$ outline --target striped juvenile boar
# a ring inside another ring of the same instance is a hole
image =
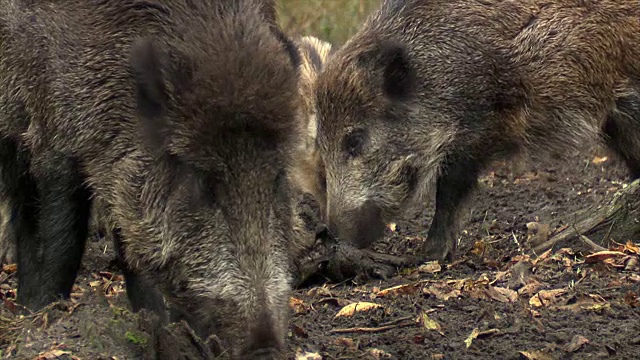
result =
[[[79,267],[87,234],[92,196],[99,200],[108,219],[120,228],[122,256],[129,268],[162,292],[172,306],[180,310],[200,338],[219,337],[219,350],[238,359],[278,359],[284,346],[289,308],[290,278],[287,252],[293,236],[291,196],[288,175],[303,130],[298,117],[297,51],[262,17],[264,2],[258,0],[198,1],[183,0],[79,1],[13,1],[5,1],[0,9],[0,171],[9,202],[19,210],[14,220],[18,257],[18,301],[35,311],[59,297],[68,298]]]
[[[451,260],[456,253],[458,218],[463,204],[475,187],[479,173],[493,161],[518,155],[535,156],[578,149],[601,139],[625,161],[633,179],[640,177],[640,8],[636,3],[609,0],[597,1],[402,0],[385,2],[345,45],[336,51],[317,80],[318,145],[326,166],[328,226],[339,236],[364,247],[382,236],[386,224],[423,203],[430,187],[436,185],[435,211],[422,252],[425,260]]]

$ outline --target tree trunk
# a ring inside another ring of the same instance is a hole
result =
[[[534,253],[539,254],[551,248],[556,249],[570,245],[574,246],[577,240],[592,250],[602,250],[609,247],[612,242],[625,243],[630,240],[637,240],[640,236],[640,178],[618,191],[610,201],[600,205],[580,211],[566,218],[568,226],[545,242],[532,249]]]

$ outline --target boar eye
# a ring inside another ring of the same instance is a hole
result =
[[[353,131],[345,136],[343,143],[343,147],[345,152],[351,157],[356,157],[362,154],[362,152],[366,138],[365,130],[359,129]]]

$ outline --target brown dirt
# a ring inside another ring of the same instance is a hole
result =
[[[596,165],[590,160],[606,155],[601,149],[564,159],[552,159],[518,169],[498,163],[481,181],[481,186],[470,203],[463,229],[458,261],[449,266],[402,270],[398,276],[384,281],[374,280],[359,284],[319,284],[295,291],[289,341],[290,359],[305,352],[308,359],[587,359],[594,358],[633,359],[640,357],[640,275],[637,269],[628,271],[614,265],[625,264],[620,257],[587,265],[578,245],[539,257],[522,255],[530,245],[526,223],[550,224],[551,231],[572,223],[569,214],[609,199],[626,181],[626,170],[613,158]],[[61,349],[80,359],[140,359],[146,336],[135,315],[130,314],[121,279],[107,280],[118,271],[109,262],[113,258],[111,246],[103,240],[93,238],[89,244],[73,302],[48,311],[47,318],[24,319],[16,329],[17,341],[1,343],[10,336],[6,327],[18,318],[10,312],[15,286],[15,274],[0,273],[0,300],[6,300],[0,311],[0,358],[33,359],[40,353],[52,349]],[[377,251],[399,255],[415,252],[423,241],[432,212],[430,208],[414,219],[397,223],[397,228],[375,247]],[[381,307],[347,316],[335,317],[342,307],[352,302],[373,302]],[[398,285],[407,285],[395,291],[378,292]],[[465,344],[475,328],[478,336]],[[354,332],[339,333],[335,330],[350,329]],[[621,242],[639,239],[613,239]],[[112,274],[99,275],[102,270]]]

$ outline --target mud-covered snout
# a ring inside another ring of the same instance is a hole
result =
[[[367,200],[353,210],[340,211],[339,208],[335,211],[330,212],[328,224],[329,229],[334,236],[350,243],[359,248],[365,248],[371,245],[375,241],[379,239],[383,236],[386,225],[383,218],[381,209],[373,200]]]
[[[274,321],[273,317],[269,315],[267,311],[263,311],[257,321],[251,325],[253,327],[249,331],[249,336],[237,359],[263,360],[280,359],[283,357],[284,343],[284,335],[281,328]]]
[[[210,308],[212,314],[198,316],[182,314],[180,319],[185,320],[209,350],[214,357],[224,359],[246,359],[253,360],[282,359],[284,355],[287,317],[280,314],[275,314],[265,307],[257,309],[259,313],[257,317],[243,315],[240,310],[233,313],[216,314],[216,308]],[[179,320],[174,317],[174,321]]]

